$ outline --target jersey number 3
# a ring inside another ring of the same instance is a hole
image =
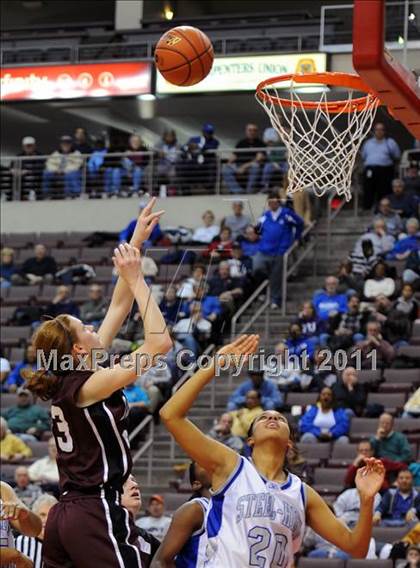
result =
[[[60,450],[67,453],[72,452],[74,447],[73,440],[70,434],[68,422],[66,421],[63,413],[60,407],[52,405],[51,408],[51,415],[53,423],[56,428],[58,432],[56,438],[57,443]]]
[[[248,540],[252,543],[249,552],[249,565],[253,567],[264,568],[283,568],[287,563],[286,553],[287,537],[281,534],[272,534],[268,528],[259,526],[256,526],[248,531]],[[274,553],[271,559],[268,559],[266,554],[260,554],[267,550],[270,546],[272,537],[274,537],[275,541]]]

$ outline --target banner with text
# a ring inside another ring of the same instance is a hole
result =
[[[94,64],[41,66],[6,68],[1,69],[1,101],[66,99],[88,97],[121,96],[146,94],[151,92],[151,64],[143,62],[129,63],[106,63]]]
[[[210,74],[198,84],[188,87],[179,87],[168,83],[158,72],[156,90],[157,94],[189,94],[194,92],[201,93],[223,91],[254,91],[259,82],[272,76],[292,73],[307,72],[326,72],[326,53],[307,53],[302,54],[268,55],[232,57],[216,57]]]

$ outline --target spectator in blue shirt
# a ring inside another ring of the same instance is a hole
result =
[[[314,294],[313,302],[317,315],[321,320],[326,321],[330,317],[334,316],[338,313],[347,313],[348,309],[347,300],[347,296],[344,294],[337,294],[338,280],[335,276],[328,276],[325,280],[325,291],[319,292]]]
[[[157,223],[154,228],[148,240],[143,243],[142,247],[145,248],[156,245],[159,240],[163,237],[163,233],[160,227],[159,223]],[[137,217],[130,222],[119,234],[119,242],[130,242],[132,236],[137,222]],[[144,204],[141,203],[139,210],[139,215],[144,207]]]
[[[217,296],[207,295],[209,289],[207,284],[194,286],[195,296],[194,301],[199,301],[201,305],[201,310],[203,317],[207,319],[212,322],[216,321],[218,317],[222,316],[223,311],[221,302]]]
[[[413,488],[413,474],[409,469],[399,470],[396,482],[396,488],[391,488],[384,493],[373,517],[373,523],[377,525],[394,527],[414,524],[420,520],[420,494]]]
[[[32,345],[27,345],[24,357],[22,361],[17,363],[13,370],[10,373],[7,378],[4,385],[8,392],[16,392],[18,388],[24,384],[25,380],[21,373],[24,369],[36,370],[36,351]]]
[[[414,251],[420,251],[420,244],[419,221],[415,218],[411,218],[407,220],[406,225],[407,236],[397,241],[391,251],[386,256],[386,260],[404,260]]]
[[[401,153],[399,146],[394,139],[386,136],[386,131],[384,123],[376,123],[374,127],[374,136],[365,142],[362,148],[362,157],[364,164],[364,180],[363,187],[364,195],[363,203],[364,209],[370,209],[383,197],[391,192],[391,182],[394,177],[395,163],[400,159]]]
[[[328,387],[324,387],[320,392],[317,404],[310,406],[302,417],[299,423],[299,427],[301,435],[300,442],[305,443],[328,442],[335,441],[339,443],[349,443],[348,435],[350,427],[350,421],[344,408],[336,408],[333,390]]]
[[[185,302],[183,302],[181,298],[177,297],[177,292],[175,286],[169,286],[166,291],[165,295],[160,304],[159,307],[164,318],[167,323],[173,326],[178,320],[185,317],[188,312],[188,307]]]
[[[248,225],[245,229],[245,236],[238,237],[238,241],[240,244],[244,255],[250,257],[256,255],[259,249],[259,244],[260,238],[255,229],[253,225]]]
[[[248,372],[250,378],[244,381],[234,392],[229,399],[226,410],[231,411],[239,409],[245,405],[246,401],[246,394],[251,390],[255,390],[259,393],[261,405],[264,410],[280,409],[283,405],[283,399],[281,394],[276,385],[272,382],[264,379],[264,371],[257,370],[251,371]]]
[[[285,344],[288,350],[289,355],[295,355],[300,358],[303,354],[310,359],[312,359],[314,354],[316,343],[312,340],[304,336],[302,332],[302,326],[296,322],[291,324],[290,323],[288,336],[285,341]]]
[[[318,345],[320,334],[326,331],[325,323],[320,320],[316,313],[315,308],[311,301],[305,301],[302,305],[302,309],[298,316],[296,321],[301,327],[303,336],[313,341],[314,345]]]
[[[304,224],[303,219],[296,214],[293,210],[287,207],[282,207],[278,196],[274,191],[269,195],[268,202],[268,209],[260,219],[258,229],[260,232],[259,250],[253,258],[253,271],[257,278],[270,278],[271,302],[271,308],[274,309],[278,307],[281,301],[281,294],[283,259],[284,253],[288,250],[295,240],[300,238]]]
[[[128,428],[130,434],[143,420],[149,413],[150,400],[147,392],[134,382],[133,383],[125,387],[123,391],[129,405]],[[131,449],[136,449],[138,445],[144,438],[144,433],[143,431],[139,434],[134,436],[134,438],[130,440],[130,445]]]

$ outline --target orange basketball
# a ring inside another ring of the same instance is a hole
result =
[[[190,86],[200,82],[207,76],[211,69],[214,57],[213,47],[209,39],[203,32],[196,28],[188,26],[178,26],[166,32],[159,40],[155,49],[155,62],[158,69],[165,79],[172,84],[179,86]]]

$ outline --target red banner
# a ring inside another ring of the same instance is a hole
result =
[[[111,63],[53,66],[2,68],[1,73],[1,94],[0,99],[5,101],[20,100],[36,100],[65,99],[89,97],[117,96],[147,94],[151,92],[151,64],[143,62]]]

